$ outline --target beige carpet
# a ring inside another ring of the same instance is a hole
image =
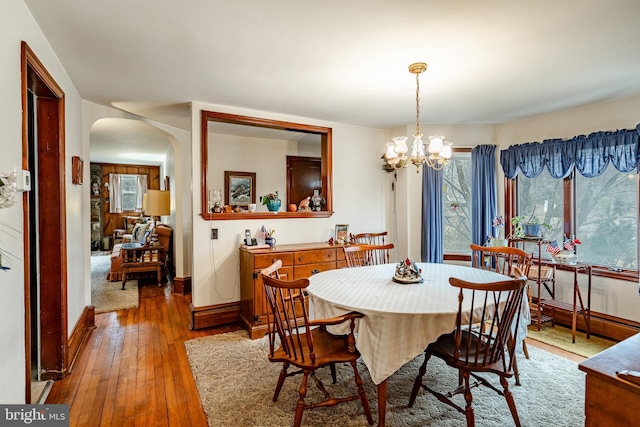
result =
[[[572,333],[571,329],[557,325],[543,324],[540,331],[537,330],[537,325],[530,325],[528,329],[528,337],[535,340],[557,347],[572,353],[580,355],[587,358],[599,353],[616,344],[616,341],[605,339],[592,334],[589,340],[584,332],[577,331],[575,344],[572,341]]]
[[[245,330],[231,333],[200,338],[185,342],[190,364],[210,427],[247,426],[271,427],[292,425],[300,377],[296,376],[286,380],[278,402],[272,403],[272,395],[281,366],[267,361],[268,344],[266,339],[248,340]],[[531,346],[529,360],[519,357],[522,386],[511,386],[523,426],[537,426],[572,427],[584,425],[584,375],[574,363]],[[414,378],[422,360],[421,355],[395,373],[388,381],[387,425],[391,427],[430,426],[465,426],[464,416],[423,391],[419,396],[413,408],[408,408],[407,404]],[[358,401],[304,412],[302,426],[366,426],[367,422]],[[514,425],[504,398],[486,387],[473,388],[477,426]],[[442,391],[452,390],[457,382],[457,373],[438,360],[434,359],[428,363],[426,379],[432,387]],[[332,385],[328,369],[317,373],[330,391],[353,386],[351,367],[338,366],[338,384]],[[360,369],[374,416],[377,423],[376,387],[371,381],[365,366]],[[310,380],[308,399],[319,398],[319,393]]]
[[[91,256],[91,303],[95,308],[95,313],[115,311],[122,309],[134,308],[138,307],[139,301],[137,280],[127,280],[125,291],[121,289],[122,285],[121,281],[110,282],[106,278],[110,268],[110,258],[107,254],[106,256]]]

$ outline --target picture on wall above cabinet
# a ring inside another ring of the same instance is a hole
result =
[[[256,184],[256,173],[250,172],[225,171],[225,205],[238,206],[244,209],[248,209],[248,204],[256,204],[256,196],[255,192]]]

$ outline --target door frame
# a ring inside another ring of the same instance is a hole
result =
[[[22,40],[21,47],[22,141],[22,169],[29,170],[29,123],[28,90],[36,94],[35,108],[37,112],[35,152],[37,163],[33,182],[38,200],[38,230],[32,230],[29,223],[30,210],[28,193],[23,193],[23,215],[25,322],[25,350],[26,402],[31,403],[31,293],[30,288],[31,270],[34,254],[29,242],[33,232],[39,241],[40,301],[40,366],[42,379],[60,379],[68,374],[67,270],[65,142],[65,94],[27,44]]]

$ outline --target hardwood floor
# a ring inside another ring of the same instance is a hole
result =
[[[96,315],[96,328],[91,334],[72,373],[63,380],[55,382],[45,403],[53,404],[58,403],[70,405],[70,426],[206,426],[207,422],[191,372],[183,342],[193,338],[239,330],[238,324],[200,331],[190,331],[189,326],[191,295],[172,294],[167,285],[159,289],[154,281],[141,281],[139,287],[140,299],[139,308]],[[528,345],[534,345],[580,363],[584,358],[532,340],[527,339]]]
[[[201,331],[190,331],[189,326],[191,295],[172,294],[165,283],[165,288],[158,288],[154,281],[139,281],[140,302],[138,308],[96,315],[96,329],[92,332],[72,373],[66,379],[54,383],[45,403],[61,403],[70,405],[70,426],[206,426],[207,422],[189,365],[184,344],[184,340],[241,329],[237,325],[233,325]]]

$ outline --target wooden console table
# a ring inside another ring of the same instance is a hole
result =
[[[579,369],[586,372],[585,413],[585,426],[640,426],[640,412],[637,407],[640,400],[640,385],[630,382],[619,377],[616,373],[623,370],[640,371],[640,333],[629,338],[579,364]]]
[[[346,267],[342,245],[330,245],[326,243],[307,243],[301,244],[278,245],[273,248],[256,249],[240,247],[240,278],[241,282],[240,323],[248,332],[251,339],[263,338],[268,329],[269,311],[264,293],[264,287],[260,273],[261,270],[279,259],[284,264],[279,270],[282,280],[292,280],[309,277],[313,274],[323,271]]]

